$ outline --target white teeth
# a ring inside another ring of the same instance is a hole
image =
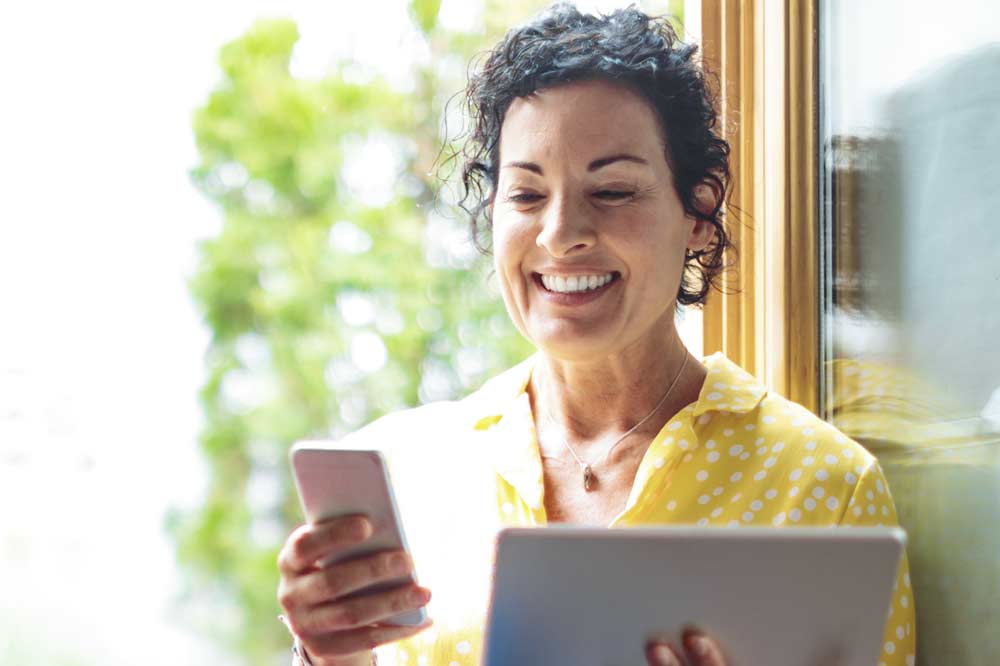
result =
[[[613,274],[610,273],[602,275],[572,276],[568,278],[560,276],[542,275],[541,279],[545,288],[551,291],[566,293],[582,292],[596,289],[605,285],[613,279]]]

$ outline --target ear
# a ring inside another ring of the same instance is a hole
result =
[[[707,221],[702,219],[696,219],[689,234],[686,246],[689,250],[697,252],[705,249],[715,237],[715,229],[714,225]]]
[[[693,223],[689,232],[686,245],[689,250],[696,251],[702,250],[709,245],[715,236],[715,225],[703,218],[692,216],[687,217]],[[719,195],[709,183],[701,183],[694,187],[694,196],[696,209],[703,212],[706,216],[714,210]]]

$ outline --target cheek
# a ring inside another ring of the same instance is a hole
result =
[[[501,215],[493,219],[492,231],[493,251],[497,265],[515,268],[524,258],[525,247],[529,247],[527,236],[522,225],[518,224],[516,220],[512,220],[505,216]]]
[[[504,223],[502,219],[494,219],[492,237],[494,278],[509,317],[517,330],[528,340],[532,340],[525,324],[525,310],[527,306],[525,298],[525,282],[520,270],[524,253],[518,250],[518,236],[512,232],[512,225]]]
[[[509,225],[504,216],[495,214],[493,218],[492,217],[491,229],[494,246],[506,243],[509,233]]]
[[[679,281],[684,261],[685,238],[681,229],[671,227],[662,221],[631,227],[638,233],[622,240],[628,244],[624,251],[630,258],[631,270],[639,272],[652,283],[666,286]]]
[[[492,235],[492,248],[494,265],[497,271],[501,276],[505,277],[512,253],[512,250],[509,237],[504,227],[494,223]]]
[[[521,280],[520,267],[523,260],[523,253],[518,248],[517,238],[512,232],[512,227],[501,220],[494,220],[493,229],[493,262],[500,289],[505,300],[511,299],[512,293],[518,291]]]

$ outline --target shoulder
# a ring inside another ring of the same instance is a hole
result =
[[[763,437],[765,442],[772,442],[771,448],[780,443],[785,444],[776,452],[788,458],[798,458],[801,467],[835,470],[841,473],[848,482],[854,483],[856,478],[875,464],[875,457],[858,443],[805,407],[774,393],[768,393],[761,401],[752,415],[758,439]]]
[[[751,478],[765,482],[792,497],[787,514],[792,521],[807,525],[829,525],[842,524],[848,509],[868,479],[881,474],[874,456],[859,444],[803,406],[770,392],[747,416],[752,418],[753,437],[749,451],[761,469]]]
[[[406,444],[419,440],[424,448],[430,442],[444,442],[456,439],[465,439],[493,418],[499,418],[507,404],[522,389],[530,371],[532,357],[488,379],[479,389],[458,400],[438,401],[397,411],[384,415],[345,437],[340,443],[346,448],[371,448],[399,450],[409,448]]]
[[[436,440],[448,435],[448,424],[455,422],[458,411],[457,403],[452,401],[440,401],[400,410],[386,414],[337,441],[336,448],[349,449],[377,449],[388,455],[401,453],[419,443],[422,448],[426,448],[430,434]]]
[[[858,443],[803,406],[765,388],[747,373],[726,358],[709,358],[709,375],[693,416],[698,437],[710,449],[719,447],[714,459],[728,460],[746,481],[752,486],[762,484],[795,497],[815,492],[817,498],[833,496],[838,499],[829,501],[831,508],[841,512],[847,500],[857,491],[862,476],[879,473],[874,456]],[[829,515],[828,519],[836,520],[838,515]]]

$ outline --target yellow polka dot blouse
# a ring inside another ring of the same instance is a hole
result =
[[[378,648],[380,665],[467,666],[479,665],[485,615],[488,602],[495,532],[503,527],[545,525],[543,473],[527,388],[536,355],[495,378],[462,401],[436,403],[386,416],[347,438],[344,446],[382,449],[386,456],[420,582],[433,590],[428,611],[435,626],[412,639]],[[625,508],[612,522],[612,527],[665,524],[712,526],[897,526],[895,507],[881,470],[871,453],[804,408],[765,390],[754,378],[719,353],[703,359],[709,373],[697,401],[683,408],[665,425],[644,454]],[[915,662],[914,606],[907,563],[904,557],[887,617],[879,666],[912,666]]]

